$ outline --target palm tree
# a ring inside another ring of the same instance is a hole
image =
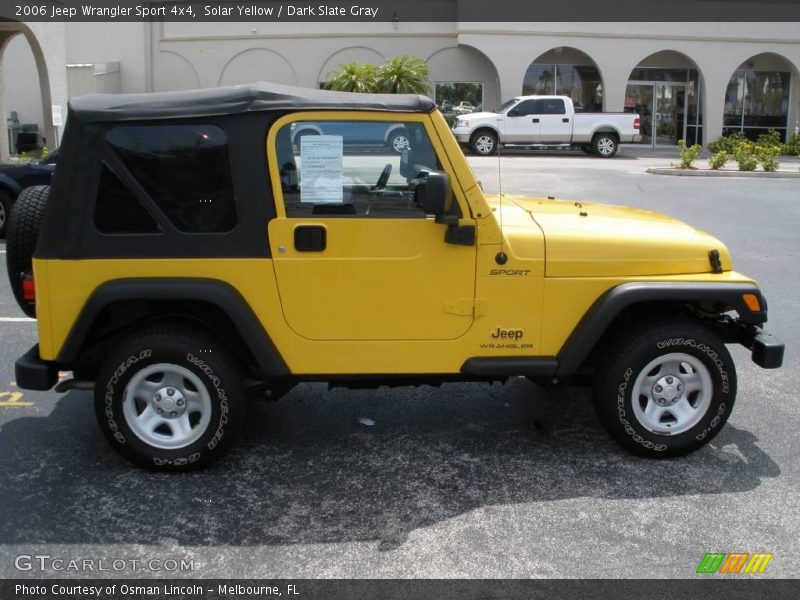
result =
[[[339,66],[338,70],[334,71],[329,74],[329,80],[325,86],[327,89],[339,91],[367,93],[373,93],[377,91],[376,76],[376,69],[374,65],[368,64],[361,64],[357,62],[353,62]]]
[[[405,55],[395,57],[377,68],[376,73],[377,86],[379,91],[385,93],[406,93],[427,95],[430,91],[430,83],[428,79],[429,67],[422,59]]]

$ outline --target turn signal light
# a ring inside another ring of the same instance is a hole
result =
[[[640,130],[641,122],[640,118],[636,118],[634,121],[634,125],[633,126],[637,131]]]
[[[757,295],[750,293],[741,295],[743,300],[748,309],[752,312],[760,312],[761,308],[759,299]]]

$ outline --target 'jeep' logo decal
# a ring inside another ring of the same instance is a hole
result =
[[[524,334],[523,330],[519,329],[503,329],[499,327],[495,331],[491,333],[491,337],[495,339],[511,339],[518,340],[522,338]]]

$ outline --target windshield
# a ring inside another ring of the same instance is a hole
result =
[[[503,104],[499,107],[495,109],[494,113],[504,113],[519,101],[516,98],[511,100],[510,100]]]

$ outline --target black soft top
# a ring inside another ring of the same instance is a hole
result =
[[[379,94],[360,94],[287,86],[260,82],[251,84],[214,88],[182,91],[136,94],[100,94],[78,97],[71,100],[69,113],[70,118],[83,123],[209,116],[264,111],[293,110],[377,110],[397,112],[432,112],[436,105],[427,97],[415,95]]]

